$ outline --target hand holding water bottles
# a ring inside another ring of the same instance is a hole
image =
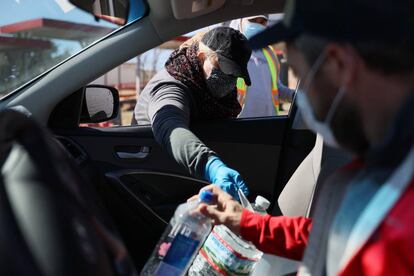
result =
[[[235,233],[239,233],[240,227],[241,216],[243,211],[242,205],[234,199],[234,198],[217,186],[213,184],[205,187],[201,190],[209,190],[212,192],[213,196],[212,202],[209,205],[201,203],[198,207],[198,211],[212,220],[214,224],[222,224],[226,225],[229,229]],[[194,199],[198,196],[191,198],[190,200]]]

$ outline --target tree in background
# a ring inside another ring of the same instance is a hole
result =
[[[42,39],[41,41],[49,42],[50,47],[44,48],[38,48],[34,47],[18,49],[9,49],[3,50],[0,54],[0,81],[2,84],[0,87],[0,95],[5,94],[17,88],[34,77],[46,71],[51,67],[70,56],[69,50],[59,50],[55,41]],[[20,39],[32,39],[30,33],[20,33],[13,36],[13,38]],[[35,39],[38,41],[41,39],[37,38]]]

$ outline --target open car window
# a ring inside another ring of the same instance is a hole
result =
[[[165,63],[172,52],[200,31],[205,31],[218,26],[228,26],[233,23],[229,21],[207,27],[175,38],[162,44],[159,46],[144,53],[109,71],[94,81],[93,84],[105,85],[114,87],[118,89],[120,98],[120,108],[118,117],[110,121],[93,124],[81,124],[82,127],[101,127],[124,126],[130,126],[134,112],[134,108],[137,100],[149,81],[159,71],[164,68]],[[272,79],[267,61],[264,56],[258,61],[262,63],[259,69],[263,71],[263,75],[256,76],[255,81],[260,82],[263,78],[267,83],[268,91],[262,95],[252,94],[256,92],[250,89],[249,100],[257,100],[257,103],[245,105],[239,96],[239,101],[243,108],[239,118],[258,118],[280,116],[285,116],[289,115],[291,105],[290,101],[283,101],[277,102],[277,112],[274,111],[275,107],[275,102],[272,98]],[[284,44],[272,45],[272,54],[277,61],[277,65],[276,73],[281,81],[277,84],[281,94],[289,88],[293,92],[297,82],[296,78],[289,69],[287,65],[287,58]],[[259,51],[256,55],[264,53]],[[280,87],[283,84],[284,88]],[[256,87],[255,90],[260,89]]]

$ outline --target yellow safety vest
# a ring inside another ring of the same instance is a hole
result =
[[[278,83],[277,85],[278,79],[278,61],[277,56],[274,50],[271,46],[262,49],[264,55],[268,64],[269,70],[271,75],[271,79],[272,91],[271,89],[273,105],[274,105],[276,116],[279,112],[279,98]],[[247,91],[247,87],[243,78],[238,78],[237,82],[238,100],[241,106],[244,107],[245,101]]]

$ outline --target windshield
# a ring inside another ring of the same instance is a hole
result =
[[[0,98],[8,94],[17,88],[74,54],[100,38],[115,30],[118,26],[102,20],[98,21],[91,15],[70,4],[67,0],[0,0]]]

